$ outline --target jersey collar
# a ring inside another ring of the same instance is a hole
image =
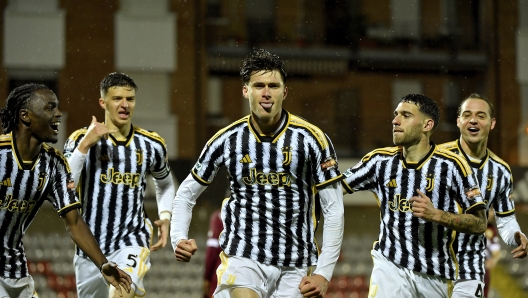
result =
[[[132,124],[131,127],[129,134],[124,141],[118,141],[113,135],[109,134],[109,137],[113,144],[117,146],[118,145],[128,146],[134,134],[135,127]]]
[[[262,142],[268,142],[275,143],[280,137],[284,132],[288,126],[290,122],[290,118],[291,116],[289,112],[288,112],[284,109],[282,109],[282,113],[280,121],[281,125],[277,131],[275,132],[273,136],[262,135],[258,133],[257,129],[254,126],[251,121],[252,117],[252,115],[249,116],[247,122],[248,120],[248,126],[250,130],[253,134],[259,143]]]
[[[436,145],[432,142],[430,142],[430,149],[428,152],[419,162],[415,163],[407,163],[403,155],[403,147],[400,147],[400,153],[399,151],[400,158],[404,167],[404,168],[411,169],[419,170],[432,156],[434,152],[436,149]]]
[[[463,156],[471,167],[481,169],[486,163],[489,158],[490,152],[488,148],[486,148],[486,153],[484,157],[483,157],[479,163],[475,162],[471,159],[467,155],[462,148],[460,141],[460,139],[457,139],[456,143],[459,151]]]

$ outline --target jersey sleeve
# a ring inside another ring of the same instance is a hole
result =
[[[464,211],[464,213],[467,213],[486,208],[486,207],[483,201],[483,197],[481,193],[477,178],[475,174],[467,164],[465,160],[460,159],[460,162],[465,164],[458,167],[453,167],[453,179],[454,177],[453,189],[456,194],[456,196],[461,207]]]
[[[360,191],[365,190],[374,191],[376,187],[376,183],[378,175],[377,167],[378,161],[378,156],[370,153],[362,158],[362,160],[352,167],[346,170],[343,174],[344,178],[342,182],[343,187],[348,193],[352,193],[356,191]]]
[[[198,160],[191,170],[191,174],[196,181],[204,186],[208,186],[213,180],[224,161],[224,145],[223,138],[217,138],[206,145],[202,151]]]
[[[319,144],[319,145],[315,150],[315,161],[313,164],[314,179],[316,183],[316,188],[319,189],[323,188],[328,185],[338,182],[342,179],[342,176],[338,169],[337,157],[333,145],[327,135],[325,134],[326,143]]]
[[[511,215],[515,213],[515,206],[513,196],[513,184],[512,173],[507,169],[503,174],[502,179],[504,179],[504,187],[500,191],[493,202],[493,207],[496,216],[503,217]]]
[[[65,143],[64,148],[64,155],[67,159],[68,158],[72,155],[74,151],[77,147],[80,141],[83,137],[85,134],[86,130],[85,128],[76,131],[69,136]]]
[[[57,151],[58,157],[57,155],[55,166],[50,178],[51,189],[48,193],[48,199],[61,217],[62,217],[72,209],[80,208],[81,205],[76,196],[75,191],[75,185],[69,167],[65,158]]]
[[[151,174],[154,179],[162,179],[166,177],[170,174],[170,167],[168,161],[167,149],[166,144],[163,138],[159,137],[160,141],[157,146],[154,146],[154,162],[150,170]]]

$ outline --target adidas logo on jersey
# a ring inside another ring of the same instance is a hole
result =
[[[252,163],[252,161],[249,155],[250,154],[245,154],[243,158],[239,161],[242,163]]]
[[[397,184],[396,179],[391,179],[386,185],[387,187],[392,188],[397,188]]]

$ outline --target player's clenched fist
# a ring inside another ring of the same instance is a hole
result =
[[[175,250],[175,256],[178,261],[185,262],[189,262],[193,254],[196,252],[197,248],[196,242],[193,238],[189,240],[183,240],[179,241]]]

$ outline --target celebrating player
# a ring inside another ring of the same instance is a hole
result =
[[[102,280],[111,283],[122,297],[121,287],[125,287],[126,292],[130,291],[130,277],[105,258],[92,234],[79,214],[78,210],[81,206],[75,195],[73,181],[68,163],[61,153],[44,142],[56,143],[58,139],[58,129],[62,114],[58,108],[59,102],[54,92],[44,85],[31,83],[15,88],[9,95],[6,102],[6,107],[0,110],[3,132],[0,136],[0,205],[0,228],[2,232],[3,252],[0,256],[0,266],[2,273],[0,280],[0,297],[16,297],[25,298],[34,296],[34,282],[28,272],[27,262],[22,242],[23,235],[46,199],[48,200],[63,219],[67,230],[79,249],[83,251],[92,261],[87,261],[87,267]]]
[[[371,252],[374,260],[369,297],[449,297],[450,280],[454,280],[456,276],[456,259],[450,247],[455,235],[453,230],[476,234],[484,233],[486,226],[485,208],[479,191],[477,179],[466,162],[459,156],[446,150],[440,149],[429,140],[439,121],[439,108],[433,100],[423,95],[409,94],[401,99],[394,113],[393,126],[393,142],[398,147],[392,147],[377,149],[364,156],[360,163],[344,172],[344,189],[350,193],[361,190],[370,190],[376,194],[381,212],[380,234]],[[460,206],[466,214],[456,214]]]
[[[445,148],[459,155],[467,161],[476,173],[487,211],[493,207],[499,232],[506,244],[516,247],[512,252],[514,258],[523,258],[527,256],[528,240],[521,230],[515,216],[514,202],[512,197],[513,181],[511,170],[505,162],[487,148],[488,135],[496,123],[494,108],[491,102],[478,94],[472,94],[460,104],[458,110],[457,125],[460,130],[460,139],[439,146]],[[483,297],[484,291],[486,237],[484,234],[475,235],[459,233],[455,245],[459,267],[459,275],[454,287],[453,298],[470,297]]]
[[[167,159],[167,152],[165,142],[158,134],[132,125],[132,118],[135,106],[137,85],[129,76],[121,73],[111,73],[104,78],[100,85],[101,97],[98,104],[105,110],[105,123],[99,123],[94,116],[89,127],[76,130],[66,142],[64,150],[72,169],[73,177],[78,188],[83,211],[82,216],[97,239],[105,255],[131,274],[133,287],[129,297],[145,295],[143,277],[150,267],[150,250],[156,250],[166,245],[172,205],[175,190]],[[93,272],[87,265],[86,255],[78,249],[74,258],[78,293],[80,297],[114,297],[115,293],[112,288],[108,289],[102,279]],[[150,244],[154,228],[150,220],[146,217],[143,202],[148,172],[152,174],[156,187],[159,219],[153,223],[159,230],[159,241],[150,248]]]
[[[197,248],[194,240],[187,237],[193,207],[197,198],[211,182],[221,166],[225,166],[228,172],[231,195],[222,205],[222,216],[224,231],[219,238],[222,249],[222,263],[217,271],[219,281],[214,297],[318,297],[325,293],[339,254],[343,233],[343,206],[340,182],[342,177],[338,171],[335,152],[330,140],[320,129],[303,119],[288,112],[282,108],[288,90],[285,85],[286,73],[279,57],[264,50],[257,50],[245,59],[240,72],[244,83],[242,90],[243,96],[249,100],[251,114],[233,123],[220,131],[208,141],[190,174],[180,186],[174,202],[171,229],[171,238],[177,260],[187,262]],[[324,218],[323,242],[322,253],[318,256],[318,251],[314,238],[315,227],[313,217],[315,189],[318,189]],[[316,264],[317,268],[312,274],[309,269]]]

